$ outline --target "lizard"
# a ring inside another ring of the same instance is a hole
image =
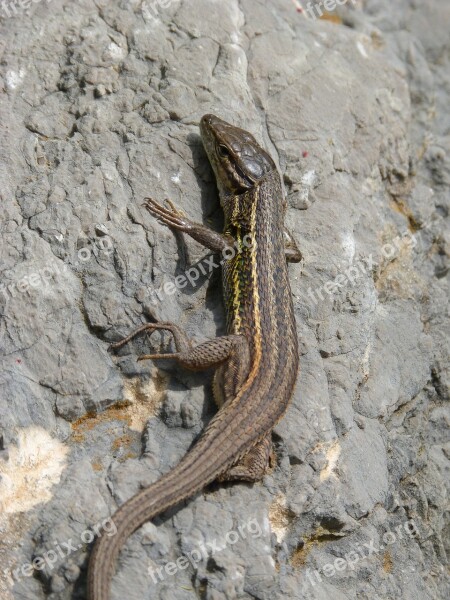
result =
[[[219,409],[189,452],[171,471],[124,503],[112,517],[118,531],[114,537],[101,536],[96,541],[88,564],[88,600],[109,600],[111,583],[120,549],[128,537],[146,522],[163,512],[198,493],[214,481],[240,480],[251,482],[261,480],[269,467],[272,450],[271,432],[286,411],[293,394],[299,367],[298,337],[286,262],[300,262],[301,254],[284,224],[287,204],[275,162],[250,133],[211,114],[205,114],[200,121],[201,138],[216,178],[220,201],[224,214],[224,231],[220,233],[191,220],[170,201],[163,205],[150,198],[145,198],[145,206],[152,216],[171,229],[186,234],[213,252],[225,254],[234,244],[235,250],[222,265],[223,294],[226,312],[226,334],[195,346],[179,326],[170,322],[147,322],[111,347],[117,350],[141,332],[167,331],[172,334],[175,352],[141,356],[137,359],[174,359],[180,367],[196,371],[214,368],[213,391]]]

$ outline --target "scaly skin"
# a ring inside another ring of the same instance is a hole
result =
[[[239,244],[239,251],[223,265],[224,298],[227,314],[227,335],[194,347],[182,331],[173,323],[148,323],[114,346],[118,348],[142,331],[165,330],[173,333],[176,351],[163,357],[176,359],[182,367],[194,370],[215,367],[214,393],[220,408],[197,443],[178,465],[158,481],[133,497],[119,508],[113,517],[117,530],[115,537],[102,536],[97,540],[90,560],[88,580],[88,600],[109,600],[111,581],[120,549],[128,537],[147,521],[200,491],[214,480],[237,479],[256,481],[264,475],[269,462],[272,429],[284,414],[291,399],[298,371],[298,342],[286,261],[298,262],[300,253],[284,228],[285,203],[279,176],[273,161],[248,132],[233,126],[212,115],[204,115],[200,125],[203,142],[216,176],[221,202],[225,215],[225,228],[222,235],[202,225],[194,223],[172,205],[164,207],[149,199],[146,206],[150,213],[170,228],[184,232],[214,251],[221,252],[235,243]],[[161,358],[160,353],[139,358]]]

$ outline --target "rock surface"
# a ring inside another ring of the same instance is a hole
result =
[[[289,266],[301,346],[301,371],[293,403],[274,433],[278,463],[260,485],[217,485],[138,531],[125,546],[113,587],[113,599],[229,600],[234,599],[438,599],[450,597],[450,583],[445,568],[448,545],[449,424],[448,297],[450,154],[450,6],[447,0],[350,0],[318,20],[289,0],[143,0],[50,0],[32,3],[27,12],[13,1],[16,16],[0,12],[1,285],[0,290],[0,599],[85,599],[86,564],[93,530],[113,536],[115,526],[107,517],[139,488],[156,480],[183,456],[214,411],[209,377],[180,372],[169,363],[136,363],[136,355],[149,348],[148,338],[134,342],[112,356],[106,346],[150,318],[179,322],[193,338],[204,339],[224,332],[219,272],[215,271],[180,290],[166,285],[208,255],[196,242],[173,235],[142,209],[143,197],[170,198],[193,218],[220,227],[221,217],[214,179],[199,139],[198,120],[210,111],[253,132],[278,161],[289,203],[288,224],[303,251],[303,263]],[[154,347],[168,348],[168,340],[153,335]]]

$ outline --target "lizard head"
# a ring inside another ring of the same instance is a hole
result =
[[[215,174],[221,198],[225,198],[231,195],[240,194],[250,189],[268,173],[276,169],[274,162],[268,153],[259,145],[251,134],[244,130],[234,126],[211,114],[206,114],[201,119],[200,128],[203,144]]]

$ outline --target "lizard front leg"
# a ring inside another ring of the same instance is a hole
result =
[[[217,253],[222,252],[233,246],[235,240],[230,236],[219,233],[201,224],[191,221],[185,214],[175,207],[171,200],[166,200],[170,208],[164,207],[152,199],[147,198],[144,205],[150,213],[160,222],[170,228],[186,233],[207,248]]]
[[[231,236],[219,233],[201,224],[193,222],[168,199],[166,201],[170,208],[166,208],[152,199],[147,198],[144,205],[150,213],[160,222],[170,228],[187,234],[207,248],[215,252],[223,252],[228,248],[232,247],[235,241]],[[287,262],[297,263],[302,260],[302,255],[296,244],[295,240],[289,230],[285,227],[284,231],[285,239],[285,256]]]

